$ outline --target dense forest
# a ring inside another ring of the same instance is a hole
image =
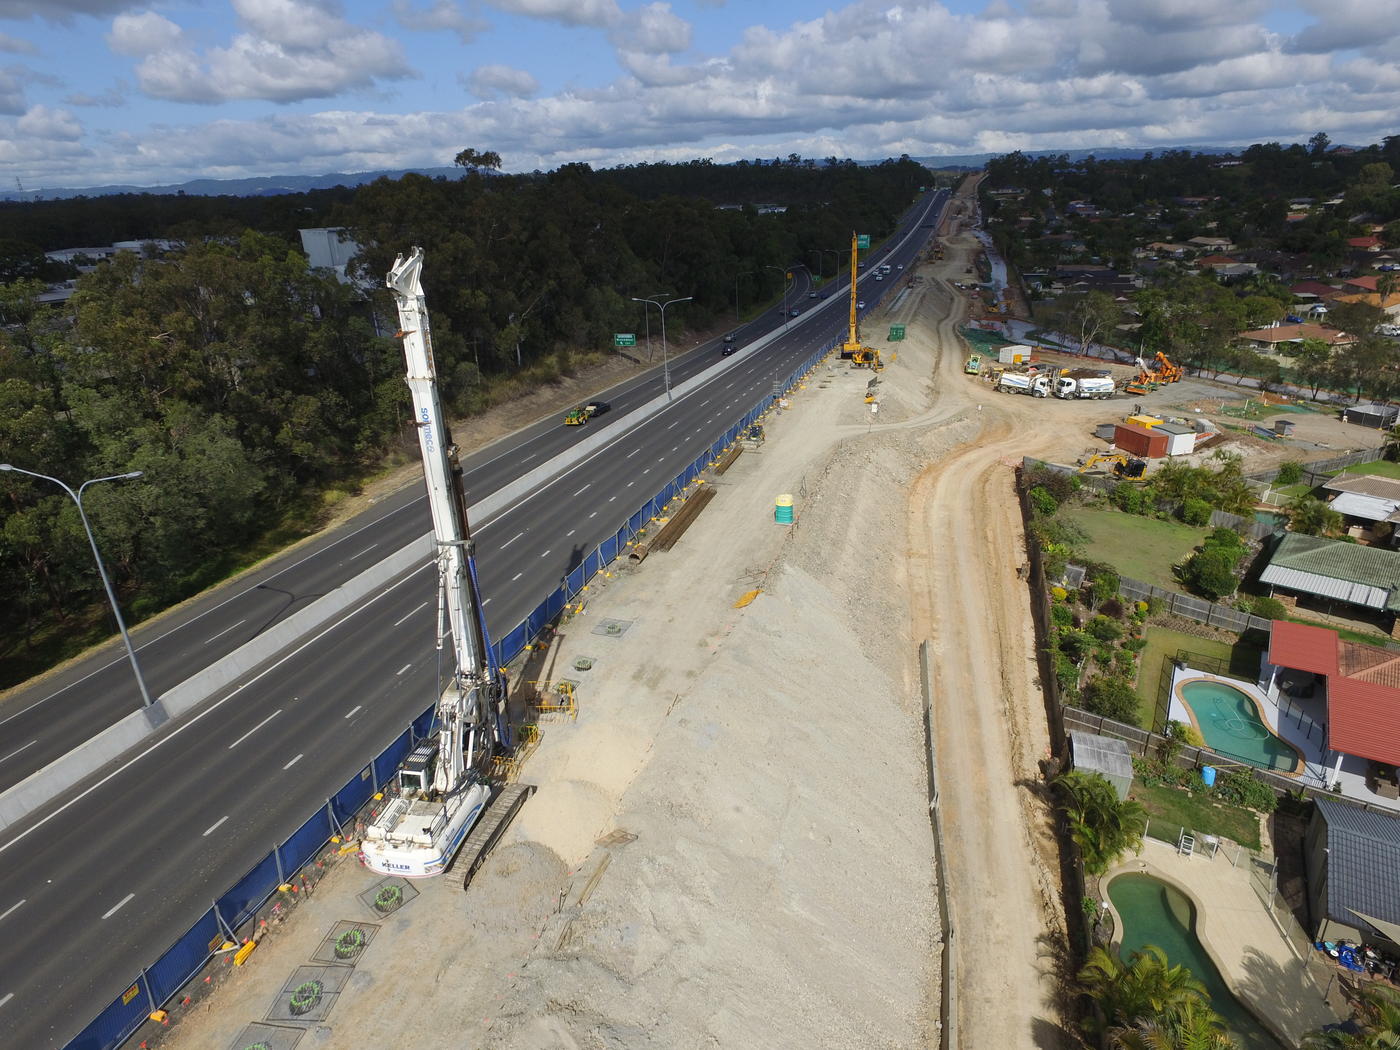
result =
[[[0,460],[72,483],[139,470],[142,478],[92,485],[83,500],[130,619],[138,619],[194,593],[282,535],[306,531],[324,497],[372,469],[401,428],[408,401],[384,276],[395,254],[421,244],[444,400],[459,414],[483,407],[492,379],[521,370],[544,381],[571,369],[578,353],[610,348],[612,332],[642,330],[645,318],[631,296],[694,296],[667,314],[671,331],[709,325],[772,299],[792,266],[819,265],[821,249],[844,249],[853,228],[881,239],[931,176],[907,157],[871,166],[789,159],[733,165],[657,164],[595,172],[583,164],[512,177],[469,168],[460,179],[407,176],[357,188],[258,198],[126,196],[0,205],[8,240],[0,243],[0,258],[32,261],[46,249],[101,245],[123,239],[172,238],[185,247],[165,255],[122,253],[82,276],[72,300],[58,307],[37,304],[43,274],[21,264],[0,285]],[[55,485],[0,473],[0,620],[6,629],[0,685],[18,680],[106,627],[105,601],[75,506]],[[317,225],[347,226],[362,247],[356,286],[309,268],[294,231]]]

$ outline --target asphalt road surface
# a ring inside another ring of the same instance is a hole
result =
[[[434,649],[437,578],[428,560],[179,722],[168,724],[136,750],[6,833],[0,845],[0,1031],[5,1046],[61,1047],[194,923],[216,897],[293,830],[437,696],[441,657]],[[846,326],[845,300],[833,293],[815,317],[760,350],[739,350],[722,373],[489,522],[474,523],[483,595],[493,636],[511,628],[594,546],[785,376]],[[427,531],[427,509],[415,493],[378,507],[372,521],[354,524],[280,573],[299,571],[310,560],[324,559],[314,582],[292,586],[276,572],[252,588],[267,603],[227,633],[245,641],[269,617],[281,614],[369,564]],[[171,631],[168,686],[202,667],[229,598]],[[909,264],[932,231],[918,228],[925,208],[941,208],[945,194],[926,198],[904,224],[915,234],[889,259]],[[649,377],[608,396],[618,414],[656,395],[659,377]],[[712,346],[675,362],[672,385],[720,360]],[[530,430],[513,448],[549,447],[548,440],[577,440],[573,427]],[[497,446],[475,471],[491,471],[497,459],[522,464]],[[88,683],[64,683],[72,695],[97,691]]]

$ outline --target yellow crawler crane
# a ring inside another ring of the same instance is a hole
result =
[[[853,231],[851,243],[849,320],[848,337],[841,347],[840,359],[852,361],[852,367],[869,367],[875,371],[880,371],[883,367],[878,349],[862,345],[859,334],[858,323],[858,241],[857,236]]]

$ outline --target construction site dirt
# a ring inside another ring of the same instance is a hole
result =
[[[267,1020],[271,1004],[341,921],[373,920],[377,927],[321,1021],[282,1024],[292,1047],[368,1048],[902,1047],[939,1047],[940,932],[917,647],[930,641],[932,707],[951,901],[959,936],[957,1005],[961,1046],[1018,1050],[1072,1045],[1062,983],[1066,936],[1057,842],[1039,768],[1051,741],[1037,667],[1014,469],[1024,455],[1071,463],[1093,444],[1094,425],[1127,415],[1128,400],[1077,402],[1000,395],[962,369],[967,351],[956,334],[967,300],[951,288],[979,247],[961,218],[946,231],[944,260],[928,263],[866,335],[888,362],[876,388],[878,413],[864,400],[870,374],[831,358],[765,424],[765,439],[709,481],[717,493],[672,549],[616,564],[583,594],[583,606],[560,625],[536,673],[549,687],[564,678],[576,682],[577,714],[541,720],[539,742],[519,776],[538,788],[464,893],[460,873],[415,884],[418,895],[387,917],[369,917],[361,897],[378,878],[348,858],[210,996],[172,1014],[152,1045],[192,1050],[230,1046],[249,1023]],[[1248,470],[1280,458],[1322,458],[1374,436],[1339,423],[1295,446],[1241,439]],[[1178,414],[1240,397],[1220,385],[1191,379],[1151,394],[1149,410]],[[792,494],[793,524],[775,523],[774,498]],[[869,338],[889,321],[907,326],[902,343]]]

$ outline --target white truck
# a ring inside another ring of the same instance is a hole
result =
[[[996,390],[1006,393],[1020,393],[1035,397],[1047,397],[1050,392],[1050,377],[1045,375],[1006,371],[998,378]]]
[[[1065,399],[1106,399],[1112,397],[1116,391],[1115,383],[1111,377],[1101,376],[1077,376],[1068,375],[1058,377],[1055,383],[1053,392],[1055,397]]]

